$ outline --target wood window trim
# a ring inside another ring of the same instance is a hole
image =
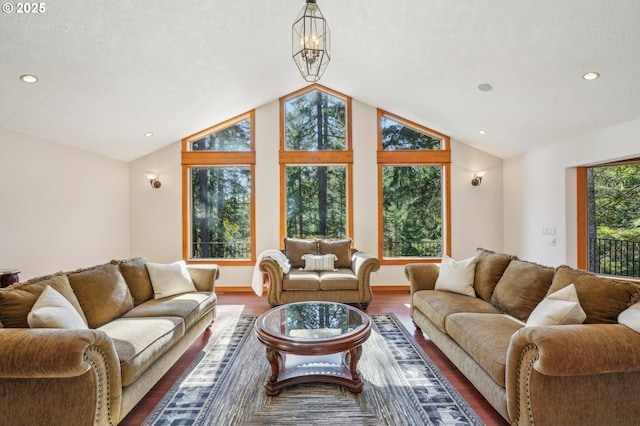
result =
[[[209,264],[213,263],[223,266],[254,266],[256,262],[256,233],[255,172],[256,157],[255,146],[255,108],[249,111],[186,137],[182,139],[181,163],[182,171],[182,256],[188,264]],[[219,258],[205,259],[194,259],[190,258],[189,244],[190,246],[191,185],[190,172],[192,168],[198,166],[249,166],[251,179],[250,189],[251,193],[250,204],[250,228],[251,238],[250,259],[223,259]],[[245,119],[250,119],[250,151],[192,151],[191,146],[192,142],[231,126]]]
[[[280,241],[283,246],[286,235],[286,221],[287,217],[286,200],[286,167],[305,165],[313,166],[334,165],[344,165],[347,169],[347,236],[354,241],[353,196],[353,160],[352,137],[352,98],[322,85],[315,83],[284,96],[279,99],[280,132],[279,138],[280,192],[279,198],[280,216]],[[285,103],[289,100],[310,92],[318,90],[346,101],[346,107],[347,141],[345,150],[307,151],[298,151],[286,150],[285,137]]]
[[[378,257],[382,265],[403,265],[411,263],[440,263],[442,258],[415,257],[384,258],[383,196],[382,166],[409,165],[415,165],[424,166],[435,165],[443,167],[443,196],[445,197],[443,205],[443,229],[445,233],[443,237],[444,253],[449,256],[451,255],[451,158],[450,137],[446,135],[423,126],[378,108],[377,113],[377,132],[378,196]],[[383,117],[387,117],[407,127],[443,140],[445,146],[440,150],[405,150],[391,151],[382,149],[382,126],[381,121]]]
[[[587,202],[587,170],[591,167],[605,167],[627,165],[640,163],[640,157],[611,162],[596,164],[589,166],[582,166],[576,167],[576,234],[577,238],[576,255],[576,267],[583,270],[588,270],[588,234],[587,211],[588,207]],[[640,280],[633,278],[619,277],[615,277],[615,279],[633,282],[640,285]]]

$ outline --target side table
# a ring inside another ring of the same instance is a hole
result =
[[[9,286],[10,285],[19,282],[19,273],[22,271],[15,269],[0,269],[0,288]]]

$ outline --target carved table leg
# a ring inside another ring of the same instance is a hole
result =
[[[357,371],[357,364],[361,356],[362,350],[361,346],[356,347],[349,350],[349,366],[353,381],[360,381],[359,375]]]
[[[279,362],[280,354],[267,346],[266,351],[266,355],[271,367],[271,374],[268,382],[266,386],[267,392],[266,390],[267,395],[272,396],[279,394],[279,390],[275,391],[272,387],[277,381],[279,373]]]

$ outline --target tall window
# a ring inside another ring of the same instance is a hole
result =
[[[450,161],[449,137],[378,109],[378,148],[379,190],[379,257],[382,263],[391,264],[404,264],[413,260],[418,261],[439,260],[443,254],[450,252],[449,189]]]
[[[315,237],[344,237],[352,235],[352,203],[351,198],[353,158],[350,137],[351,132],[350,121],[351,100],[347,97],[316,84],[280,99],[281,113],[281,143],[280,147],[281,187],[281,236],[304,238]]]
[[[239,265],[252,264],[255,258],[254,205],[254,168],[255,162],[254,133],[254,111],[244,114],[183,139],[182,165],[183,169],[183,210],[183,256],[192,262],[213,260],[222,264],[226,262]]]
[[[640,159],[631,160],[589,167],[579,168],[578,190],[580,203],[578,209],[580,230],[579,235],[579,267],[600,274],[634,278],[640,278]]]

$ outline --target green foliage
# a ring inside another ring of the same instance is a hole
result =
[[[191,146],[193,151],[249,151],[251,146],[251,140],[250,136],[251,128],[251,120],[247,118],[230,126],[208,135],[196,141],[192,142]]]
[[[382,117],[381,123],[382,131],[382,150],[437,150],[442,149],[442,140],[400,124],[393,120],[387,117]]]

